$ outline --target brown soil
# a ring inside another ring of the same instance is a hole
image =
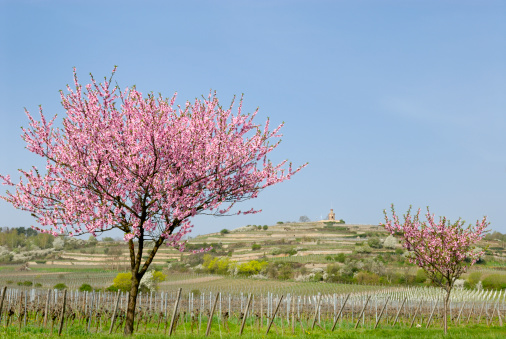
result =
[[[184,282],[185,284],[198,283],[206,282],[211,281],[222,279],[223,279],[223,277],[215,276],[208,276],[210,277],[205,277],[190,279],[185,279]],[[180,285],[182,281],[180,280],[175,280],[177,281],[171,281],[163,282],[159,285]]]

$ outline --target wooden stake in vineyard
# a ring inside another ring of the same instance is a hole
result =
[[[345,299],[334,321],[331,331],[334,331],[335,327],[340,316],[341,316],[345,306],[350,296],[350,294],[348,294]]]
[[[211,330],[211,326],[213,317],[218,299],[220,295],[220,292],[217,292],[215,301],[214,301],[211,312],[210,313],[207,326],[206,333],[206,334],[204,335],[209,336]]]
[[[182,290],[182,288],[179,288],[175,302],[170,324],[169,331],[169,336],[171,336],[174,329],[175,320],[176,320],[177,311],[179,303]],[[166,330],[168,328],[165,328],[165,332]]]
[[[360,322],[362,315],[363,315],[368,303],[371,298],[371,296],[368,296],[368,297],[358,317],[357,318],[357,322],[354,328],[357,329]]]
[[[380,321],[384,311],[385,310],[390,299],[390,297],[389,295],[380,313],[378,318],[377,319],[375,324],[374,329],[376,329]]]
[[[2,317],[2,313],[3,305],[7,289],[7,286],[4,286],[0,300],[0,325],[1,323]]]
[[[239,335],[242,335],[243,331],[246,321],[248,314],[248,313],[252,299],[252,294],[249,294],[248,299],[247,305],[244,314],[240,329]]]
[[[318,313],[322,298],[322,295],[320,294],[318,301],[316,305],[316,306],[312,323],[311,329],[313,330],[315,326]]]
[[[407,299],[407,297],[405,297],[397,313],[394,321],[392,325],[393,327],[397,323],[399,316],[402,310],[402,308],[404,305]]]
[[[266,331],[266,335],[268,334],[273,323],[276,315],[280,306],[284,296],[282,294],[279,300],[274,313],[271,316],[271,318],[268,327]]]
[[[111,326],[110,324],[109,334],[111,334],[113,329],[114,323],[115,323],[118,306],[120,298],[121,291],[118,291],[114,309],[111,320]]]
[[[67,291],[65,288],[63,298],[63,303],[62,307],[61,314],[60,324],[58,332],[58,336],[61,336],[62,331],[64,322],[65,314],[65,312]]]
[[[47,323],[48,314],[49,310],[50,300],[51,291],[49,288],[47,294],[46,298],[46,302],[45,306],[44,315],[43,327],[46,327]]]

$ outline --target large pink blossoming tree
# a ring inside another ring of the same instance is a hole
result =
[[[65,95],[60,91],[62,104],[66,112],[61,128],[53,127],[56,116],[48,121],[40,108],[40,121],[36,120],[26,111],[31,126],[22,132],[29,151],[36,153],[47,160],[45,174],[33,167],[30,171],[19,170],[22,175],[18,184],[13,183],[9,175],[0,175],[4,183],[15,188],[15,192],[9,192],[1,198],[20,210],[30,211],[40,226],[37,230],[55,235],[68,234],[72,236],[88,233],[94,236],[113,229],[121,230],[128,244],[132,278],[124,334],[132,335],[136,301],[140,280],[146,272],[159,248],[165,243],[183,251],[186,244],[181,238],[191,230],[190,218],[200,214],[228,215],[235,203],[256,197],[265,188],[288,179],[304,166],[294,169],[284,161],[274,166],[266,156],[278,146],[281,126],[269,131],[269,119],[263,127],[253,122],[256,113],[242,113],[242,98],[236,112],[232,113],[234,102],[227,108],[221,107],[215,94],[201,100],[186,103],[183,107],[175,106],[175,96],[169,99],[149,94],[144,97],[135,87],[122,90],[111,85],[111,79],[98,83],[91,76],[91,83],[84,87],[79,84],[74,68],[75,89],[67,88],[69,93]],[[238,214],[259,212],[252,209]]]
[[[392,234],[400,234],[404,240],[403,245],[409,252],[408,260],[424,270],[431,281],[438,286],[445,290],[446,294],[444,301],[444,330],[447,334],[447,316],[449,299],[456,280],[484,254],[483,250],[475,247],[476,243],[483,238],[489,224],[484,217],[481,221],[477,221],[475,226],[470,225],[465,227],[465,222],[460,219],[452,223],[444,217],[440,217],[438,222],[427,207],[426,222],[420,219],[420,208],[415,215],[411,215],[411,207],[404,216],[404,221],[400,222],[392,204],[392,219],[390,219],[385,210],[385,228]]]

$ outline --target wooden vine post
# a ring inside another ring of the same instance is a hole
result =
[[[171,336],[173,331],[175,321],[177,313],[177,311],[179,303],[182,290],[182,288],[179,288],[177,296],[175,302],[173,312],[169,329],[169,336]]]
[[[350,296],[350,294],[348,294],[345,299],[334,321],[331,331],[334,331],[335,328],[338,320],[342,314],[343,311],[346,304]]]
[[[466,302],[463,302],[462,306],[458,314],[458,316],[456,320],[455,319],[455,323],[459,323],[461,315],[463,311],[464,307],[466,304]]]
[[[215,311],[216,305],[220,295],[220,293],[219,291],[216,295],[216,296],[215,300],[212,306],[212,308],[208,321],[206,332],[205,336],[209,336],[211,329],[212,319]]]
[[[322,298],[322,295],[320,294],[317,305],[316,306],[316,307],[314,315],[311,329],[313,330],[315,326],[318,313]]]
[[[427,323],[426,328],[429,328],[431,321],[433,317],[434,312],[437,306],[437,301],[436,301],[433,308],[431,312]]]
[[[120,298],[121,291],[118,291],[115,305],[111,320],[111,325],[109,330],[109,334],[111,334],[113,329],[114,323],[115,323],[118,306]]]
[[[0,301],[0,322],[1,324],[2,314],[2,310],[5,296],[7,288],[7,286],[4,286],[3,290],[2,291],[2,295]]]
[[[242,335],[243,331],[246,321],[248,313],[252,299],[252,294],[249,294],[248,300],[245,312],[244,313],[243,320],[241,324],[239,335]]]
[[[389,296],[386,301],[384,306],[383,307],[381,311],[374,327],[374,329],[376,329],[380,321],[384,311],[385,310],[388,303],[390,299],[390,296]]]
[[[402,303],[396,315],[394,322],[392,326],[395,326],[396,322],[397,323],[399,315],[407,299],[407,298],[406,296]]]
[[[368,296],[368,297],[358,317],[357,318],[357,322],[354,328],[357,329],[360,322],[362,316],[364,312],[371,297],[372,296]]]
[[[64,292],[63,299],[63,303],[62,307],[61,314],[60,324],[58,332],[58,336],[61,336],[62,331],[63,327],[64,320],[65,314],[66,301],[67,289],[65,289]]]
[[[44,316],[43,327],[46,327],[47,323],[48,314],[49,308],[50,297],[51,291],[49,288],[47,294],[46,299],[46,303],[45,307]]]
[[[421,299],[416,309],[410,325],[410,328],[412,328],[414,324],[418,311],[420,308],[422,304],[423,300],[424,299]]]
[[[19,329],[18,333],[20,332],[21,328],[23,312],[23,293],[22,291],[18,294],[20,294],[19,301]]]
[[[284,296],[282,294],[278,303],[274,313],[273,313],[269,323],[268,327],[266,331],[266,335],[268,334],[273,323],[280,306]]]

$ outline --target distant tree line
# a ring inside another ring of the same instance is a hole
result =
[[[484,239],[490,241],[495,241],[493,240],[505,242],[506,240],[506,234],[502,234],[501,232],[495,231],[490,233],[489,233],[484,236]]]
[[[15,228],[3,227],[0,230],[0,246],[4,246],[11,250],[20,247],[25,247],[36,246],[42,249],[51,248],[53,244],[55,237],[49,234],[45,233],[39,233],[31,228],[19,227]]]

